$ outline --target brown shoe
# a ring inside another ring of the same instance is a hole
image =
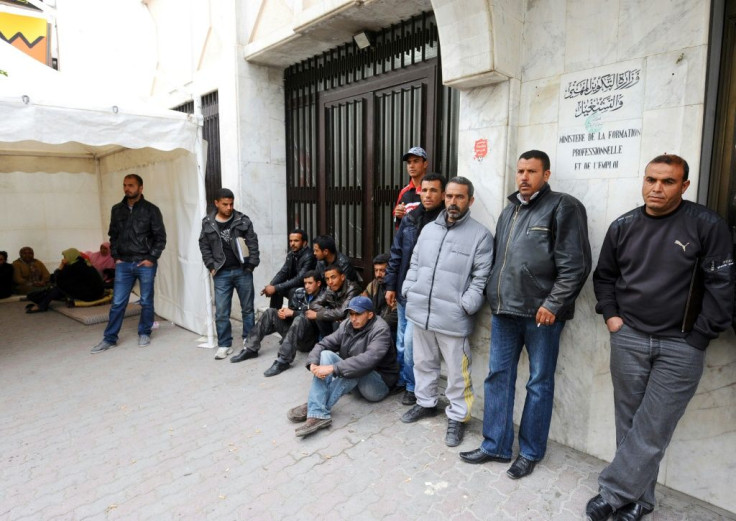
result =
[[[305,424],[299,428],[295,429],[295,433],[297,437],[304,437],[313,433],[321,429],[328,427],[331,423],[331,419],[308,418]]]
[[[303,422],[307,420],[307,413],[308,407],[306,403],[299,406],[295,407],[291,409],[287,412],[287,417],[291,422],[298,423]]]

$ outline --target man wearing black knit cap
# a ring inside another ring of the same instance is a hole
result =
[[[597,301],[596,311],[602,314],[611,335],[610,371],[613,383],[617,448],[613,461],[599,475],[599,492],[586,506],[587,520],[602,521],[612,516],[617,521],[635,521],[649,514],[655,507],[655,487],[660,463],[678,422],[695,392],[701,377],[707,344],[730,325],[733,288],[733,261],[730,232],[723,218],[701,205],[681,199],[689,185],[687,161],[676,155],[661,155],[650,161],[645,170],[642,192],[645,205],[625,214],[612,223],[605,238],[593,280]]]

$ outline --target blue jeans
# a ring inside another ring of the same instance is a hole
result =
[[[113,297],[108,324],[104,332],[104,340],[113,344],[117,343],[118,335],[135,281],[139,280],[141,313],[138,328],[138,335],[151,335],[154,318],[154,280],[157,269],[157,263],[150,267],[138,266],[138,262],[117,262],[115,268],[115,279],[113,293]]]
[[[492,318],[489,371],[484,383],[484,407],[483,430],[484,439],[480,449],[488,455],[511,459],[514,435],[513,416],[517,368],[522,348],[526,345],[530,366],[530,376],[526,386],[527,392],[519,432],[520,455],[532,461],[540,461],[545,455],[552,413],[554,390],[554,378],[559,348],[559,340],[565,321],[556,321],[553,325],[537,327],[534,317],[521,317],[494,314]]]
[[[232,347],[232,328],[230,319],[233,290],[237,291],[242,311],[242,337],[246,338],[255,323],[253,277],[252,272],[239,268],[223,269],[217,272],[214,277],[214,290],[216,313],[215,318],[219,347]]]
[[[360,394],[368,401],[377,402],[385,398],[389,394],[389,389],[378,372],[374,370],[359,378],[340,378],[329,375],[323,379],[313,377],[308,399],[308,418],[327,419],[331,417],[331,409],[341,397],[357,387]],[[341,361],[340,356],[331,351],[325,350],[320,353],[320,365],[332,365]]]
[[[406,310],[405,306],[397,303],[398,317],[398,322],[396,346],[397,348],[397,357],[399,364],[400,377],[398,385],[405,385],[407,391],[414,391],[415,387],[415,380],[413,370],[413,324],[406,319]]]
[[[616,509],[633,501],[651,510],[656,506],[655,489],[659,466],[679,420],[696,391],[703,372],[705,352],[688,345],[684,339],[651,336],[624,325],[619,331],[610,335],[610,366],[614,395],[617,449],[613,461],[599,474],[600,495]]]

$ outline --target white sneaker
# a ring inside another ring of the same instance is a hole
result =
[[[232,347],[218,347],[215,357],[216,360],[220,360],[225,358],[233,352],[233,351]]]

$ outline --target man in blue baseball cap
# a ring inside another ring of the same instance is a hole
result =
[[[377,402],[385,398],[398,379],[399,372],[395,348],[392,342],[389,325],[380,317],[375,315],[372,300],[364,296],[356,296],[350,300],[348,306],[349,318],[341,323],[337,331],[318,342],[309,354],[306,366],[314,375],[307,402],[288,411],[287,418],[293,422],[306,422],[294,431],[297,437],[304,437],[331,425],[331,409],[341,397],[354,389],[368,401]]]
[[[419,207],[421,203],[421,182],[426,173],[429,164],[426,151],[422,147],[414,146],[409,149],[402,157],[402,161],[406,163],[407,172],[410,177],[410,182],[400,192],[393,213],[395,226],[397,230],[402,218],[413,210]]]

